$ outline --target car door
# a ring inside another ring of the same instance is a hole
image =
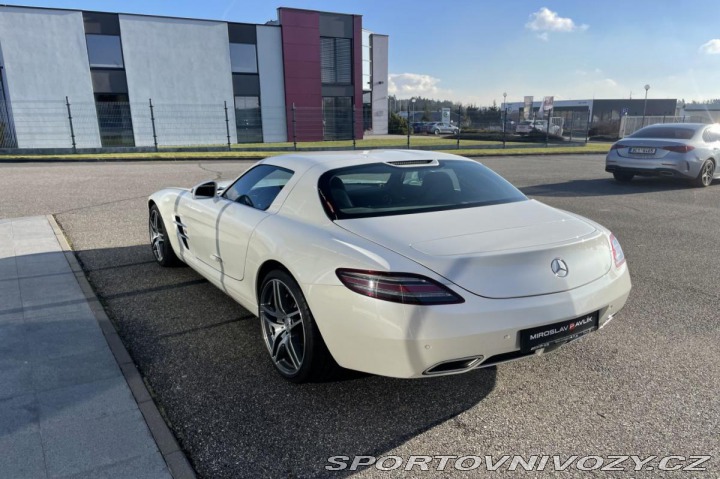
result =
[[[251,237],[256,227],[272,213],[267,211],[293,174],[291,170],[276,166],[262,164],[249,170],[224,192],[221,198],[223,204],[217,217],[215,254],[217,255],[216,267],[222,276],[238,281],[243,281],[244,275],[246,254]]]
[[[223,204],[219,197],[196,197],[189,192],[180,196],[172,220],[181,245],[184,249],[184,256],[206,272],[210,274],[216,271],[216,222],[222,208]]]

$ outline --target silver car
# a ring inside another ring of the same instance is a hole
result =
[[[436,135],[443,133],[444,134],[458,134],[460,129],[456,126],[441,122],[437,122],[430,125],[427,130],[429,132]]]
[[[636,175],[647,176],[663,176],[692,180],[696,186],[708,187],[714,179],[720,178],[720,174],[716,168],[720,155],[720,124],[669,123],[647,126],[613,144],[606,158],[606,171],[612,173],[617,181],[628,182]]]

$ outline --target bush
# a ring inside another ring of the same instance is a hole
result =
[[[408,127],[407,120],[403,118],[397,113],[391,112],[390,115],[388,125],[388,133],[393,134],[408,135]]]

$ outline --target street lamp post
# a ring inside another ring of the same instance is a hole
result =
[[[504,109],[503,126],[503,148],[507,147],[506,146],[506,137],[507,115],[507,104],[506,102],[507,94],[505,91],[503,94],[503,105]]]
[[[410,137],[412,126],[413,121],[414,123],[415,106],[416,98],[411,98],[410,103],[412,104],[412,122],[411,122],[410,111],[409,105],[408,108],[408,113],[407,132],[408,130],[407,144],[408,150],[410,147]]]
[[[644,107],[643,112],[642,127],[646,126],[645,125],[646,112],[648,89],[649,91],[651,85],[647,84],[644,86],[645,92]]]

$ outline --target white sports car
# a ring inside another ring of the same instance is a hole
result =
[[[263,337],[274,365],[282,376],[293,382],[323,379],[342,367],[385,376],[408,378],[453,374],[547,352],[606,325],[625,304],[632,285],[620,243],[607,229],[585,218],[531,200],[497,174],[477,162],[451,154],[409,150],[313,153],[278,156],[260,161],[232,183],[205,182],[191,189],[167,188],[149,197],[149,226],[152,251],[161,266],[186,263],[242,305],[259,316]]]

